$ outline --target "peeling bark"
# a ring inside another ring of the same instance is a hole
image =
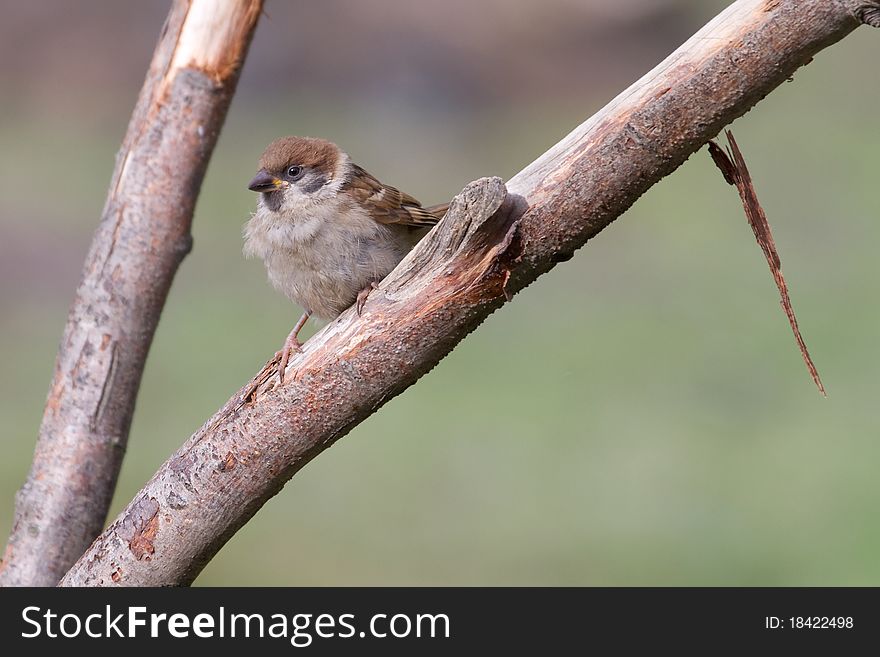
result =
[[[102,529],[120,468],[146,356],[176,269],[191,248],[190,226],[196,199],[209,159],[227,111],[262,4],[261,0],[176,0],[168,16],[117,161],[101,221],[93,240],[59,348],[31,471],[16,499],[15,520],[0,570],[1,585],[54,585]]]
[[[787,285],[781,267],[781,260],[777,250],[769,222],[759,200],[749,171],[741,151],[731,131],[727,130],[726,134],[729,146],[727,154],[714,140],[709,142],[709,153],[727,183],[736,187],[739,193],[748,222],[764,254],[780,295],[780,303],[788,320],[800,352],[813,381],[822,395],[827,396],[824,386],[801,333],[791,301]]]

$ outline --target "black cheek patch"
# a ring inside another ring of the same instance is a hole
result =
[[[303,181],[301,188],[302,192],[308,194],[316,192],[324,186],[327,182],[326,176],[320,174],[313,177],[312,179]]]
[[[263,192],[263,201],[265,206],[271,211],[275,212],[280,209],[282,200],[280,191]]]

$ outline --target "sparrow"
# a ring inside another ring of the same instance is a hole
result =
[[[244,254],[261,258],[266,266],[269,282],[280,292],[304,310],[277,355],[281,383],[291,354],[303,347],[297,335],[311,316],[331,320],[355,303],[360,315],[371,291],[445,214],[449,203],[424,208],[414,197],[383,183],[352,161],[349,155],[332,142],[317,138],[290,136],[275,140],[265,149],[258,163],[258,171],[247,188],[259,194],[256,211],[244,227]]]

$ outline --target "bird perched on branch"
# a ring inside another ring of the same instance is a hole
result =
[[[284,137],[271,143],[260,158],[258,172],[247,188],[259,193],[256,212],[245,226],[245,255],[259,257],[264,261],[271,284],[305,311],[288,336],[280,353],[279,376],[282,380],[291,353],[302,348],[297,335],[311,315],[330,320],[355,303],[360,315],[371,289],[392,270],[448,209],[448,203],[425,208],[413,197],[381,182],[356,164],[336,145],[326,140],[306,137]]]

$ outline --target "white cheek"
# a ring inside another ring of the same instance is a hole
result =
[[[314,195],[309,195],[302,192],[298,187],[292,185],[285,190],[281,203],[280,213],[289,216],[292,214],[298,215],[309,212],[315,204],[316,199]]]
[[[292,203],[290,202],[298,203],[307,200],[308,196],[302,192],[300,188],[297,185],[289,184],[284,191],[284,203]]]

